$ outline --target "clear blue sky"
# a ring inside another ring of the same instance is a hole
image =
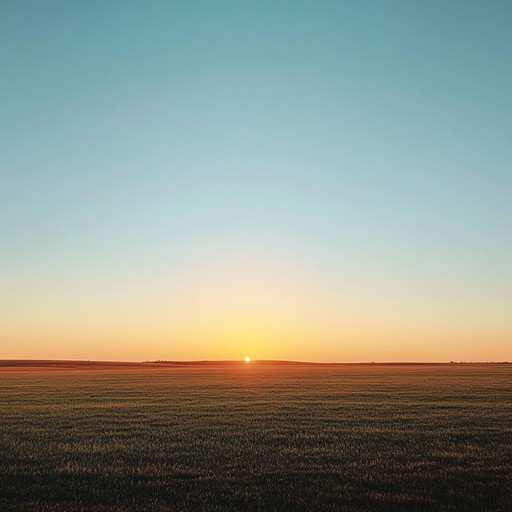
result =
[[[327,360],[387,360],[512,359],[512,3],[508,1],[271,1],[99,1],[13,1],[0,2],[0,236],[0,357],[66,357],[122,359],[167,359],[252,357]]]

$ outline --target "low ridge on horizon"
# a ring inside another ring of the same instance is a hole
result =
[[[132,361],[108,360],[53,359],[0,359],[0,367],[26,367],[65,366],[72,367],[76,366],[85,367],[89,366],[93,367],[104,366],[121,367],[125,366],[136,367],[177,366],[198,365],[198,366],[229,365],[249,366],[254,365],[280,365],[343,366],[371,365],[380,366],[390,365],[401,366],[413,365],[418,366],[469,364],[512,364],[508,361],[430,361],[426,362],[410,361],[372,361],[342,362],[338,361],[332,362],[264,359],[257,359],[248,361],[242,360],[158,360]]]

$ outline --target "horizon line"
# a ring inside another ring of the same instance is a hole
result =
[[[7,363],[61,363],[120,364],[146,365],[171,364],[241,364],[246,365],[266,363],[269,364],[298,364],[321,365],[432,365],[455,364],[512,364],[512,361],[506,360],[489,360],[481,361],[461,360],[439,361],[415,361],[407,360],[401,361],[397,360],[377,361],[320,361],[298,360],[276,359],[251,359],[250,363],[242,359],[225,359],[169,360],[165,359],[147,360],[124,360],[80,359],[31,359],[9,358],[7,359],[0,359],[0,365]]]

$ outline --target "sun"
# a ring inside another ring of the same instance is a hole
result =
[[[251,358],[248,356],[245,357],[245,362],[248,363],[251,361]]]

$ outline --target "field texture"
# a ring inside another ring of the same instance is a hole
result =
[[[111,366],[91,365],[50,368],[0,367],[0,510],[5,512],[164,511],[512,511],[512,365],[444,365],[434,366],[352,365],[326,366],[253,364]]]

